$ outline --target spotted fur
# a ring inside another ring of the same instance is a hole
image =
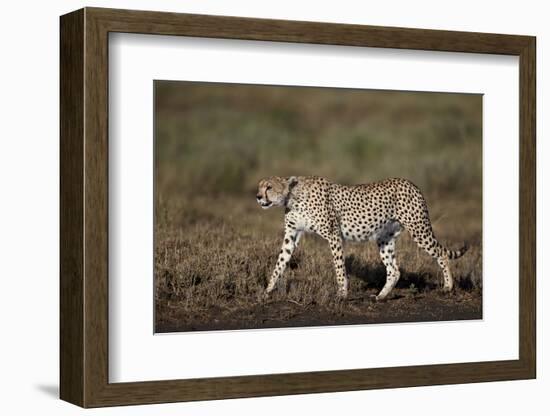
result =
[[[264,208],[279,206],[285,207],[283,244],[276,264],[266,289],[266,294],[270,293],[283,273],[303,233],[308,232],[317,234],[328,242],[333,258],[339,297],[345,298],[348,293],[348,280],[345,268],[343,250],[343,241],[363,241],[376,240],[381,258],[387,272],[386,283],[375,299],[381,300],[387,297],[398,281],[400,274],[395,255],[395,242],[402,230],[406,229],[418,245],[436,259],[443,272],[444,289],[450,291],[453,287],[453,280],[448,261],[460,257],[468,250],[466,246],[457,251],[449,250],[440,244],[433,233],[425,200],[419,189],[411,182],[405,179],[394,178],[368,184],[347,186],[332,183],[323,177],[271,177],[261,180],[258,186],[257,201]]]

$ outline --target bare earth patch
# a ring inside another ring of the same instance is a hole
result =
[[[481,294],[458,290],[450,294],[444,294],[438,290],[425,293],[415,293],[409,289],[396,289],[387,301],[383,302],[372,301],[369,295],[375,292],[358,297],[352,297],[338,305],[329,307],[313,303],[303,304],[289,300],[266,301],[234,310],[215,307],[194,314],[183,311],[177,305],[169,305],[159,308],[158,313],[162,316],[157,325],[157,332],[201,331],[264,328],[299,327],[312,326],[414,322],[482,319]]]

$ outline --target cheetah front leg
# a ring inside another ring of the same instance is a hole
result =
[[[298,231],[292,227],[286,226],[283,243],[274,269],[265,292],[266,298],[273,290],[277,282],[284,272],[302,234],[302,231]]]
[[[343,249],[342,240],[340,236],[331,236],[328,240],[332,254],[338,288],[337,296],[342,299],[346,298],[348,294],[348,280],[346,272],[345,267],[343,256]]]

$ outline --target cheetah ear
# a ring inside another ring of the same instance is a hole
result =
[[[292,176],[288,178],[288,187],[290,191],[298,182],[298,181],[297,177],[293,176]]]

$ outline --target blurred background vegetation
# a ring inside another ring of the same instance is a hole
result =
[[[389,177],[404,177],[415,183],[425,194],[437,238],[455,249],[465,239],[474,247],[467,260],[461,260],[456,279],[467,279],[472,287],[481,288],[482,132],[482,95],[412,92],[161,81],[155,81],[155,216],[157,317],[169,319],[167,304],[188,312],[206,311],[213,305],[223,305],[229,310],[256,302],[278,253],[282,229],[282,209],[261,210],[255,200],[257,181],[265,176],[318,175],[343,184],[366,183]],[[296,283],[290,296],[302,303],[304,296],[332,299],[332,269],[323,243],[307,237],[295,256],[308,255],[309,266],[288,271],[289,278]],[[428,256],[420,257],[416,246],[404,237],[397,251],[402,268],[425,272],[425,280],[439,282],[438,267]],[[351,258],[365,264],[379,263],[376,247],[350,247]]]
[[[479,198],[481,190],[481,156],[482,102],[481,95],[379,91],[321,88],[288,87],[156,81],[157,130],[156,141],[158,179],[161,189],[169,193],[250,193],[260,178],[273,175],[314,175],[325,176],[342,183],[362,183],[393,176],[406,177],[416,183],[423,191],[437,196],[450,193]]]

